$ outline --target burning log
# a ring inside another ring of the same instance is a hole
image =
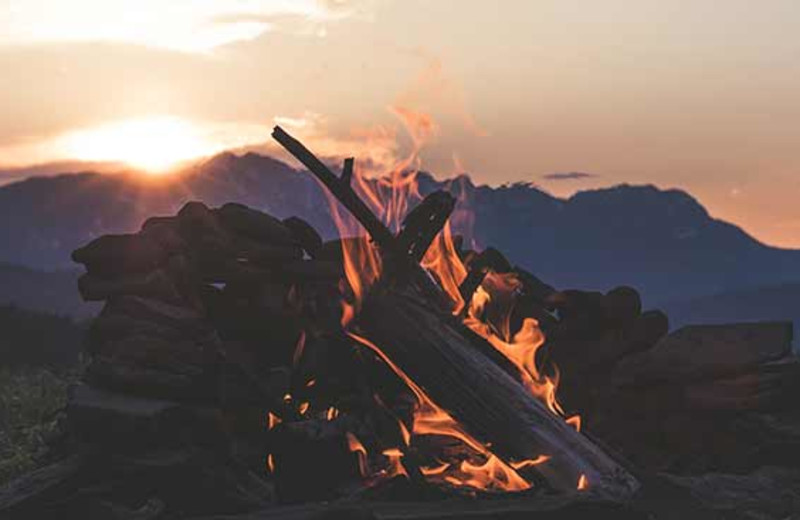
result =
[[[449,412],[475,437],[491,445],[494,452],[510,463],[536,459],[545,454],[551,459],[536,467],[549,486],[562,491],[573,491],[583,476],[595,488],[611,495],[624,496],[632,494],[637,488],[636,480],[624,469],[590,441],[541,404],[516,380],[474,347],[468,337],[473,334],[462,326],[432,309],[417,292],[394,290],[376,290],[371,295],[358,320],[358,325],[372,341],[437,403]]]
[[[630,496],[638,487],[637,480],[601,450],[541,403],[527,388],[511,375],[515,369],[507,363],[496,363],[496,348],[444,311],[436,295],[443,294],[418,265],[433,238],[444,225],[455,204],[445,195],[433,194],[405,220],[406,227],[398,238],[392,235],[349,186],[350,168],[338,179],[310,151],[277,126],[272,136],[312,171],[365,228],[377,245],[384,265],[400,266],[403,270],[383,269],[380,280],[363,303],[363,308],[356,320],[356,328],[370,339],[363,341],[390,365],[422,399],[423,393],[448,412],[480,443],[491,448],[506,465],[540,460],[543,454],[554,459],[536,468],[547,486],[562,492],[585,488],[588,480],[595,489],[610,496]],[[487,254],[467,283],[456,289],[469,298],[501,255]],[[402,275],[408,272],[415,273],[412,284]]]

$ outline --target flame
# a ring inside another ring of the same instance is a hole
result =
[[[541,455],[534,459],[530,459],[516,462],[511,462],[510,464],[515,470],[519,470],[524,469],[530,467],[539,465],[550,460],[550,457],[546,455]]]
[[[442,474],[450,468],[450,463],[442,463],[437,466],[429,466],[420,468],[422,474],[426,476],[434,476]]]
[[[326,420],[331,421],[338,417],[339,413],[338,409],[332,406],[331,405],[326,412]]]
[[[424,255],[421,264],[436,280],[450,301],[452,312],[457,316],[466,308],[465,324],[485,339],[517,367],[522,384],[554,414],[564,418],[565,412],[557,400],[558,372],[554,369],[546,374],[537,363],[536,353],[546,340],[535,319],[525,318],[518,331],[511,331],[511,315],[521,283],[513,274],[489,273],[468,303],[464,301],[458,288],[468,274],[454,244],[449,220]],[[468,434],[453,417],[440,407],[375,345],[367,339],[350,332],[351,337],[377,354],[405,383],[415,396],[417,404],[410,433],[401,421],[400,426],[404,444],[410,446],[411,436],[432,435],[449,437],[468,447],[475,455],[467,460],[438,462],[420,468],[423,475],[449,484],[484,490],[522,491],[532,486],[516,471],[545,463],[550,457],[544,454],[534,459],[507,463],[493,454],[490,448]],[[422,199],[415,167],[419,167],[419,152],[426,141],[436,134],[437,128],[430,116],[402,108],[393,111],[402,121],[412,140],[413,149],[407,158],[398,162],[389,174],[381,178],[367,179],[357,163],[351,181],[355,192],[393,233],[400,232],[404,216]],[[379,278],[383,267],[378,246],[369,240],[353,217],[343,212],[333,197],[328,193],[333,219],[340,233],[345,276],[347,284],[343,286],[342,325],[346,330],[358,313],[369,290]],[[465,177],[449,187],[456,188],[458,204],[453,216],[464,227],[471,246],[476,247],[471,235],[474,216],[465,206],[469,203]],[[382,454],[389,459],[388,475],[407,474],[401,463],[403,450],[391,447]],[[350,442],[350,450],[359,452],[362,474],[366,476],[366,449],[353,437]],[[579,431],[580,417],[574,416],[565,420]]]
[[[581,474],[578,481],[577,486],[577,490],[584,490],[588,489],[588,480],[586,476],[582,474]]]
[[[348,444],[348,450],[357,454],[358,460],[359,471],[362,477],[367,477],[369,474],[369,468],[367,462],[367,450],[355,435],[351,432],[347,432],[346,437]]]
[[[517,367],[523,385],[553,413],[562,417],[566,415],[556,396],[559,376],[556,369],[552,375],[545,374],[536,363],[537,350],[545,343],[545,338],[536,319],[524,318],[520,329],[512,335],[510,321],[514,303],[513,295],[519,288],[521,284],[514,273],[500,273],[489,272],[480,287],[476,290],[469,307],[468,314],[463,323],[487,341]],[[576,415],[565,420],[580,432],[581,422],[580,416]],[[499,317],[488,316],[490,306],[496,302],[500,308]]]
[[[396,448],[383,450],[382,454],[388,459],[389,468],[385,470],[385,477],[390,478],[399,475],[403,475],[408,477],[408,473],[402,464],[401,460],[404,455],[400,449]]]
[[[268,430],[270,430],[274,428],[274,427],[282,422],[280,418],[275,415],[271,412],[268,412],[268,417],[267,422]]]
[[[268,453],[266,464],[267,470],[269,473],[273,473],[275,468],[273,455],[270,453],[269,455]]]
[[[417,408],[414,415],[413,435],[438,435],[451,437],[461,442],[479,454],[484,460],[483,464],[462,463],[457,469],[458,477],[448,473],[429,473],[429,475],[443,475],[443,480],[450,481],[457,480],[459,486],[466,486],[478,489],[494,489],[506,491],[522,491],[532,487],[516,471],[491,452],[488,448],[466,432],[448,413],[433,402],[421,388],[417,385],[375,345],[367,339],[350,332],[351,337],[377,354],[406,384],[414,394],[417,400]]]

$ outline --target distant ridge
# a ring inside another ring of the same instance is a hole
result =
[[[581,192],[567,199],[556,198],[526,183],[495,187],[475,186],[467,176],[442,182],[427,174],[420,174],[422,192],[444,187],[461,190],[475,214],[475,237],[480,246],[496,246],[512,259],[559,288],[575,287],[604,290],[621,283],[635,286],[643,292],[647,304],[690,298],[721,292],[800,280],[800,251],[776,249],[758,242],[735,225],[712,218],[699,202],[682,190],[662,190],[652,186],[625,185]],[[66,268],[71,250],[102,233],[136,231],[147,216],[174,213],[186,200],[199,199],[212,206],[235,200],[284,217],[296,214],[308,220],[329,238],[335,234],[326,199],[315,179],[273,158],[251,153],[240,155],[223,153],[186,169],[172,177],[156,180],[123,174],[111,175],[88,173],[32,178],[0,187],[0,260],[42,269]]]

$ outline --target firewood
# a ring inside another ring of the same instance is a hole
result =
[[[448,192],[439,191],[430,194],[404,217],[403,227],[397,238],[398,248],[406,254],[412,261],[420,262],[436,236],[442,228],[454,209],[456,201]]]
[[[450,413],[476,438],[491,445],[494,452],[507,461],[533,459],[544,454],[551,456],[553,460],[537,468],[551,487],[563,491],[573,491],[583,474],[594,488],[610,495],[629,496],[638,488],[635,478],[587,439],[550,411],[521,385],[466,340],[468,333],[459,323],[446,319],[425,303],[417,292],[393,290],[373,290],[358,319],[357,327],[436,402]]]
[[[456,205],[451,195],[438,192],[427,196],[429,203],[423,201],[424,211],[428,218],[415,218],[405,226],[402,236],[412,238],[400,240],[381,222],[355,192],[350,185],[352,173],[352,160],[347,159],[342,177],[337,177],[309,150],[280,127],[276,125],[272,134],[273,138],[308,168],[310,172],[326,186],[334,196],[356,219],[366,230],[378,248],[383,260],[384,270],[399,279],[404,277],[406,283],[412,283],[425,293],[429,300],[445,308],[448,303],[441,290],[417,263],[423,241],[434,238]]]

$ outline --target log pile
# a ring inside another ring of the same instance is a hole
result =
[[[0,493],[0,516],[12,518],[279,518],[515,518],[652,517],[711,518],[741,506],[778,519],[793,511],[795,496],[784,494],[776,506],[774,488],[800,481],[800,417],[792,411],[800,373],[791,348],[791,327],[780,323],[688,327],[669,334],[667,317],[659,311],[644,311],[636,289],[621,286],[605,293],[554,289],[491,248],[481,252],[457,249],[469,272],[458,290],[467,302],[496,275],[511,275],[516,282],[509,321],[512,331],[534,317],[547,339],[535,359],[542,370],[560,374],[559,397],[567,413],[581,412],[585,436],[530,394],[514,364],[463,323],[465,309],[455,315],[444,305],[441,287],[419,263],[454,207],[447,193],[432,193],[411,213],[399,235],[389,232],[349,188],[352,161],[339,178],[285,132],[276,130],[276,138],[303,162],[362,223],[380,250],[385,269],[350,325],[342,325],[342,304],[349,299],[342,254],[347,238],[327,242],[298,216],[283,220],[234,202],[215,209],[190,201],[173,216],[151,217],[136,234],[102,236],[74,252],[73,259],[87,269],[78,287],[85,300],[106,302],[87,333],[85,376],[69,393],[67,456],[19,480]],[[429,477],[442,460],[470,463],[476,448],[414,430],[421,394],[443,409],[486,454],[509,466],[547,454],[550,464],[518,464],[521,487],[464,486],[462,482]]]

